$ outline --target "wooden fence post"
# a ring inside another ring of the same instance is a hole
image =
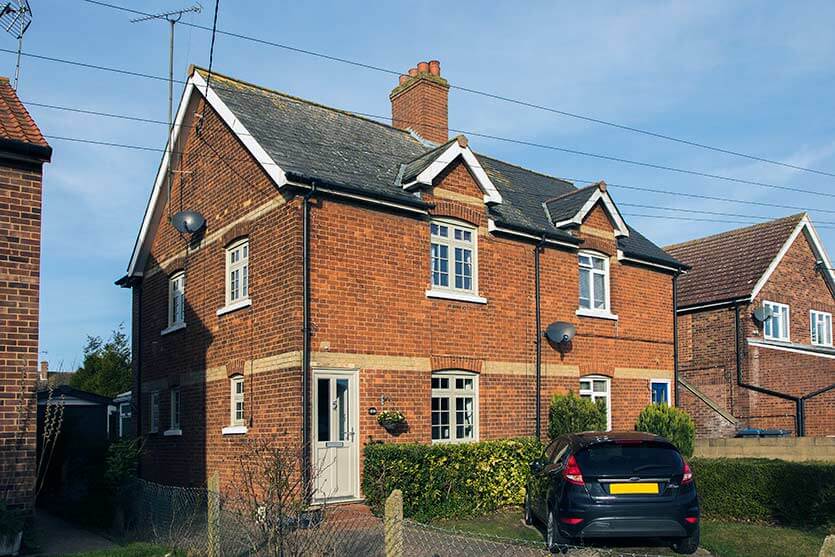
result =
[[[395,488],[386,500],[384,513],[385,553],[385,557],[403,557],[403,496],[401,490]]]
[[[219,557],[220,553],[219,548],[220,503],[219,484],[219,477],[217,471],[209,477],[208,481],[207,500],[207,551],[209,557]]]

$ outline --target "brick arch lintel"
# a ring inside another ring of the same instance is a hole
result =
[[[186,256],[179,256],[168,262],[163,266],[161,268],[164,273],[169,277],[176,273],[185,269],[186,261]]]
[[[431,355],[431,368],[433,372],[439,371],[454,370],[468,371],[481,374],[483,367],[483,360],[465,356],[447,355]]]
[[[222,244],[225,248],[235,241],[251,234],[252,224],[250,221],[238,223],[231,227],[227,232],[223,234],[222,240]]]
[[[442,200],[440,199],[435,201],[435,206],[428,212],[434,217],[448,217],[461,220],[478,227],[482,222],[484,218],[484,212],[478,210],[472,206],[448,200]]]

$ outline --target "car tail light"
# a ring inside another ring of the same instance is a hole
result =
[[[561,517],[559,521],[569,525],[575,525],[580,524],[583,520],[582,518],[574,517]]]
[[[687,484],[693,481],[693,474],[690,467],[688,463],[684,459],[684,467],[682,480],[681,485]]]
[[[690,524],[696,524],[698,521],[698,517],[694,516],[687,516],[689,517],[685,517],[685,521]]]
[[[575,485],[584,485],[584,481],[581,470],[574,455],[570,455],[562,472],[563,478],[568,482]]]

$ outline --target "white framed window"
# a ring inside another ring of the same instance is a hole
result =
[[[230,245],[226,250],[226,305],[229,306],[242,303],[249,299],[249,267],[248,263],[249,253],[249,239],[242,239]]]
[[[651,401],[654,404],[670,405],[671,394],[670,389],[671,380],[665,379],[653,379],[650,381]]]
[[[184,290],[184,273],[180,272],[173,275],[169,278],[168,317],[168,327],[170,328],[184,324],[184,305],[185,301]]]
[[[179,388],[172,388],[170,391],[170,419],[169,430],[175,431],[181,429],[180,423],[181,407],[181,393]]]
[[[765,301],[763,304],[765,310],[771,312],[771,317],[765,320],[763,327],[764,336],[766,339],[786,341],[790,341],[790,310],[788,305],[769,301]]]
[[[244,377],[240,375],[231,378],[231,416],[230,425],[235,426],[245,426],[244,402],[245,400],[244,393]]]
[[[579,276],[579,304],[578,315],[595,316],[617,319],[611,312],[610,301],[610,262],[607,256],[594,252],[582,251],[578,254]]]
[[[443,290],[476,294],[478,290],[477,285],[477,228],[456,221],[446,220],[433,220],[430,225],[431,248],[430,253],[431,282],[433,290]]]
[[[431,380],[431,437],[433,442],[464,442],[478,440],[478,375],[473,373],[460,371],[433,372]]]
[[[593,402],[602,401],[606,408],[607,420],[607,431],[612,430],[611,407],[611,381],[608,377],[596,375],[588,375],[580,378],[580,384],[579,393],[580,397],[592,400]]]
[[[832,315],[827,312],[823,312],[815,310],[810,310],[810,332],[811,343],[815,345],[826,346],[832,346]]]
[[[123,402],[119,404],[119,438],[123,437],[128,434],[127,427],[132,417],[132,411],[130,402]]]
[[[159,395],[159,391],[153,391],[149,393],[149,433],[157,433],[159,430],[160,416]]]

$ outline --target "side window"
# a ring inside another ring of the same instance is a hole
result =
[[[650,384],[651,396],[651,402],[654,404],[659,404],[670,405],[670,381],[663,379],[653,379]]]
[[[184,273],[180,272],[171,276],[169,280],[168,326],[171,327],[178,325],[184,324]]]
[[[765,321],[763,327],[764,337],[767,339],[789,341],[790,339],[789,329],[790,323],[790,311],[788,305],[775,302],[765,301],[763,305],[765,310],[771,314]]]
[[[244,408],[244,377],[239,375],[231,378],[231,415],[230,424],[233,426],[243,426],[245,421]]]
[[[159,392],[154,391],[149,394],[149,433],[157,433],[159,430],[160,413],[159,398]]]
[[[226,276],[225,280],[226,288],[226,305],[228,306],[242,302],[249,298],[249,267],[248,263],[249,253],[249,244],[248,239],[244,239],[231,244],[226,250]]]

